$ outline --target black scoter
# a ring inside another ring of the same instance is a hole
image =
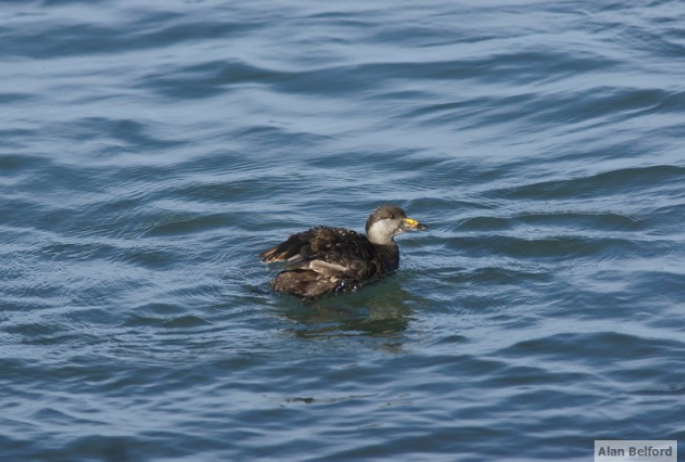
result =
[[[393,237],[405,231],[425,230],[426,226],[411,218],[399,207],[392,205],[385,205],[376,209],[369,217],[366,223],[366,236],[347,229],[322,226],[292,235],[285,241],[261,253],[262,262],[286,262],[284,269],[273,279],[272,286],[275,291],[288,293],[308,299],[316,298],[325,294],[333,294],[355,290],[366,282],[399,268],[399,249]]]

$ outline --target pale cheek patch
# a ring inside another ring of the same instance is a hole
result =
[[[368,231],[368,237],[371,242],[379,244],[388,244],[392,241],[392,237],[400,232],[397,228],[396,224],[391,219],[383,219],[373,224]]]

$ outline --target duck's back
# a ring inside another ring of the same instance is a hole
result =
[[[398,249],[383,249],[389,251],[388,255],[369,242],[366,237],[354,231],[342,228],[317,227],[291,236],[285,241],[264,252],[260,256],[264,262],[287,262],[285,270],[278,274],[273,283],[273,288],[278,291],[285,292],[308,298],[313,298],[324,294],[353,290],[366,280],[376,277],[385,272],[396,268],[399,261],[399,255],[390,255]]]

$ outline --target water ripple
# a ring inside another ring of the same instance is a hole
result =
[[[2,122],[0,154],[0,445],[7,460],[438,460],[589,460],[592,439],[682,439],[683,353],[685,166],[683,162],[683,6],[672,0],[625,3],[519,2],[395,4],[247,1],[6,2],[0,33]],[[396,203],[430,226],[428,232],[398,236],[403,259],[399,270],[351,295],[306,302],[270,291],[271,269],[259,262],[258,253],[293,233],[319,224],[363,230],[368,213],[383,202]]]

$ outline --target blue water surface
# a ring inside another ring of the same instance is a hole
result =
[[[510,0],[452,2],[256,0],[80,1],[4,1],[0,26],[0,403],[0,454],[7,461],[374,461],[588,461],[597,439],[679,440],[683,460],[685,399],[685,4],[674,0],[617,2]],[[270,292],[271,271],[258,261],[258,253],[297,231],[324,224],[361,230],[371,209],[392,202],[431,227],[428,232],[401,236],[402,263],[399,271],[353,294],[307,302]]]

